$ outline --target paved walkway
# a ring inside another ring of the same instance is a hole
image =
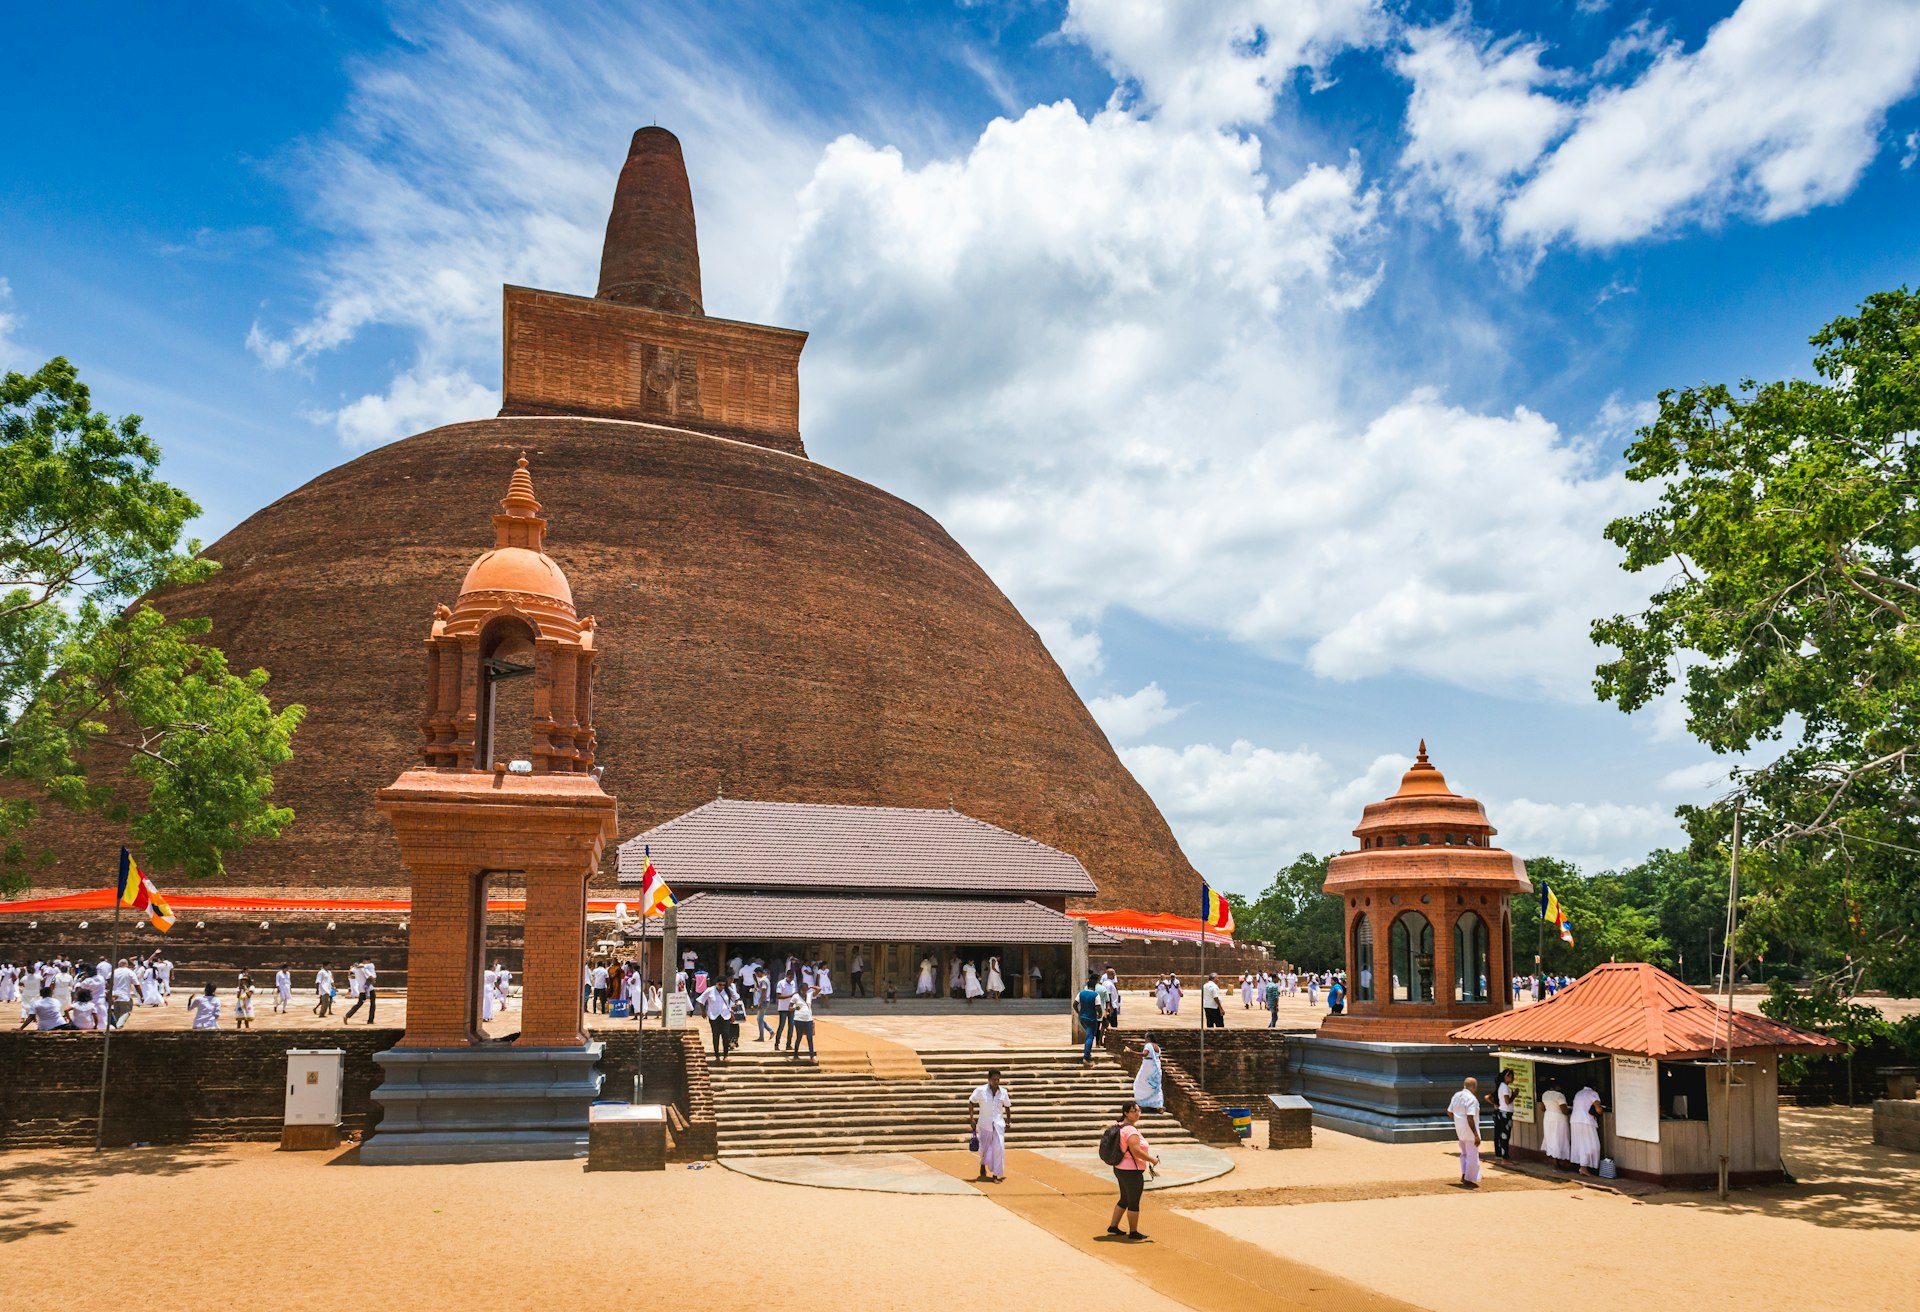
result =
[[[923,1195],[992,1193],[1004,1186],[975,1183],[972,1174],[961,1179],[917,1155],[904,1153],[867,1153],[863,1154],[744,1157],[721,1157],[721,1166],[756,1179],[799,1186]],[[1202,1145],[1165,1148],[1159,1177],[1148,1185],[1149,1190],[1164,1190],[1214,1179],[1234,1170],[1235,1160],[1228,1152]],[[1109,1168],[1099,1161],[1097,1149],[1023,1149],[1080,1171],[1103,1183],[1111,1179]]]
[[[1010,1151],[1006,1181],[985,1194],[996,1204],[1075,1249],[1123,1270],[1145,1286],[1198,1312],[1405,1312],[1416,1307],[1232,1238],[1203,1223],[1150,1205],[1143,1211],[1142,1228],[1151,1238],[1143,1243],[1117,1239],[1104,1233],[1115,1199],[1114,1185],[1027,1149]],[[978,1165],[972,1153],[922,1153],[923,1160],[957,1178],[970,1179]]]

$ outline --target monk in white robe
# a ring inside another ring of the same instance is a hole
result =
[[[1005,1135],[1010,1119],[1011,1098],[1007,1090],[1001,1086],[999,1069],[991,1069],[987,1075],[987,1082],[975,1090],[968,1099],[973,1135],[977,1140],[980,1166],[976,1180],[1000,1182],[1004,1181],[1005,1159]]]

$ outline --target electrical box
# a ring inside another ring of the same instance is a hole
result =
[[[341,1119],[345,1052],[341,1049],[292,1049],[287,1052],[288,1068],[285,1125],[337,1126]]]

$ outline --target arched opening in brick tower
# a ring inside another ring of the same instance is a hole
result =
[[[491,620],[481,634],[480,740],[477,745],[476,765],[490,771],[496,763],[532,762],[534,704],[535,634],[531,624],[517,617],[507,616]]]
[[[1453,928],[1454,944],[1453,956],[1455,972],[1454,1000],[1479,1004],[1488,1000],[1492,983],[1490,964],[1489,935],[1486,923],[1477,913],[1470,910],[1461,913]]]
[[[1434,1002],[1434,938],[1431,924],[1424,915],[1416,911],[1406,911],[1393,921],[1390,932],[1391,963],[1393,976],[1392,1001],[1421,1003]]]

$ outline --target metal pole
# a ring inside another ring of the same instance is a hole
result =
[[[1726,982],[1726,1042],[1723,1084],[1722,1127],[1722,1149],[1719,1160],[1718,1195],[1723,1201],[1728,1197],[1730,1166],[1732,1110],[1731,1100],[1734,1011],[1734,966],[1733,947],[1736,930],[1739,877],[1738,869],[1742,802],[1737,802],[1734,807],[1724,962]]]
[[[1205,1044],[1207,1023],[1206,1006],[1206,990],[1207,979],[1205,963],[1207,934],[1206,935],[1205,900],[1203,895],[1203,915],[1200,928],[1200,978],[1202,1031],[1199,1046],[1199,1083],[1201,1090],[1205,1091],[1206,1077]]]
[[[643,1046],[644,1012],[648,987],[645,977],[648,958],[646,933],[648,920],[643,907],[640,967],[640,985],[638,1003],[636,1010],[636,1061],[634,1077],[632,1103],[637,1106],[641,1100],[643,1081],[642,1067],[643,1061]]]
[[[114,1029],[112,999],[113,975],[118,969],[118,953],[121,912],[121,901],[117,885],[114,897],[114,917],[109,960],[111,964],[107,985],[108,994],[106,1027],[104,1031],[99,1095],[97,1107],[94,1152],[102,1151],[111,1037]]]

